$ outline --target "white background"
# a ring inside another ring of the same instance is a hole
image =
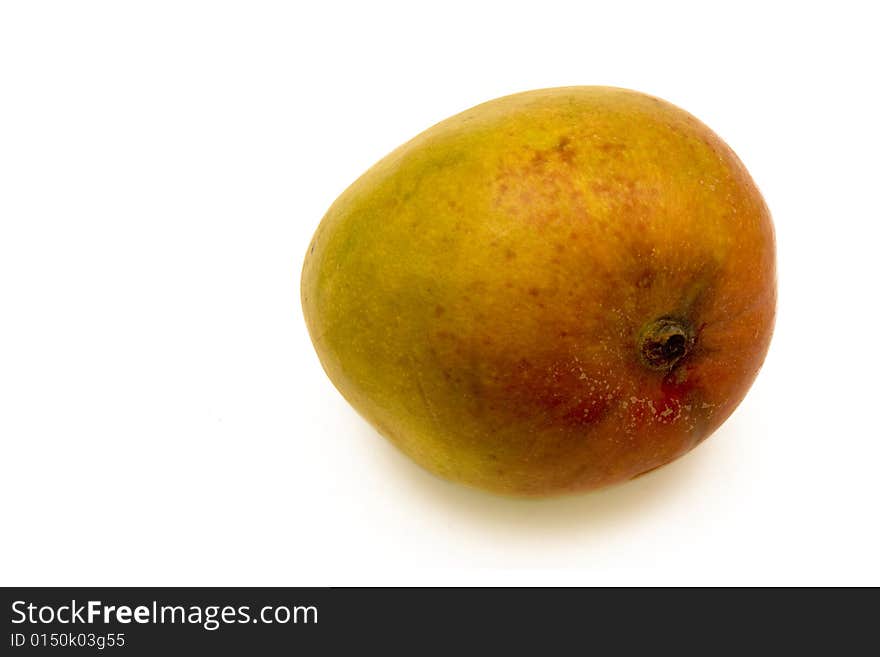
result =
[[[880,584],[878,377],[880,370],[878,232],[880,185],[877,72],[880,55],[871,3],[479,2],[4,2],[0,11],[0,583],[8,585],[649,584]],[[657,94],[699,116],[735,148],[763,191],[777,225],[780,297],[777,330],[766,365],[745,402],[714,437],[677,463],[626,485],[590,495],[545,501],[506,500],[443,482],[412,465],[355,415],[324,376],[303,324],[298,291],[301,262],[312,233],[332,200],[373,162],[432,123],[490,98],[535,87],[605,83]]]

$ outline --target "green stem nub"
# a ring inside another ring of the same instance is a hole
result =
[[[661,317],[645,325],[641,332],[639,340],[639,352],[643,363],[652,369],[659,370],[668,370],[686,356],[693,344],[693,337],[688,324],[681,320],[669,317]]]

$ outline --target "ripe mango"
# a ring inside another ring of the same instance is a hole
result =
[[[710,435],[741,402],[764,360],[774,324],[776,289],[774,230],[768,208],[741,161],[717,135],[688,113],[658,98],[628,90],[604,87],[569,87],[525,92],[484,103],[437,124],[389,154],[354,182],[329,208],[308,248],[301,279],[301,302],[312,341],[327,375],[350,404],[383,435],[418,463],[442,477],[503,494],[541,496],[588,490],[629,479],[676,459]]]

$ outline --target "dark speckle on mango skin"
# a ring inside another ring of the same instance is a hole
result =
[[[709,435],[739,403],[760,366],[771,336],[775,303],[775,264],[772,226],[765,204],[738,159],[710,130],[684,112],[656,98],[611,88],[567,88],[518,94],[467,111],[467,121],[453,117],[407,143],[354,183],[329,210],[303,268],[303,309],[316,349],[330,378],[358,411],[413,459],[444,477],[504,494],[542,496],[593,489],[628,479],[675,459]],[[666,315],[684,316],[696,329],[695,347],[668,372],[646,369],[636,348],[643,325]]]
[[[638,277],[635,283],[636,287],[642,289],[649,288],[652,284],[656,276],[656,272],[650,269],[646,268]]]

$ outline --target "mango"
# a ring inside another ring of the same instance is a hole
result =
[[[396,149],[355,181],[328,209],[308,248],[301,277],[301,300],[307,327],[323,368],[340,393],[379,432],[420,465],[441,477],[501,494],[541,497],[590,490],[627,480],[672,461],[707,438],[741,402],[763,363],[773,331],[776,297],[775,241],[770,212],[744,165],[719,137],[689,113],[651,95],[617,88],[584,86],[536,90],[489,101],[437,124]]]

